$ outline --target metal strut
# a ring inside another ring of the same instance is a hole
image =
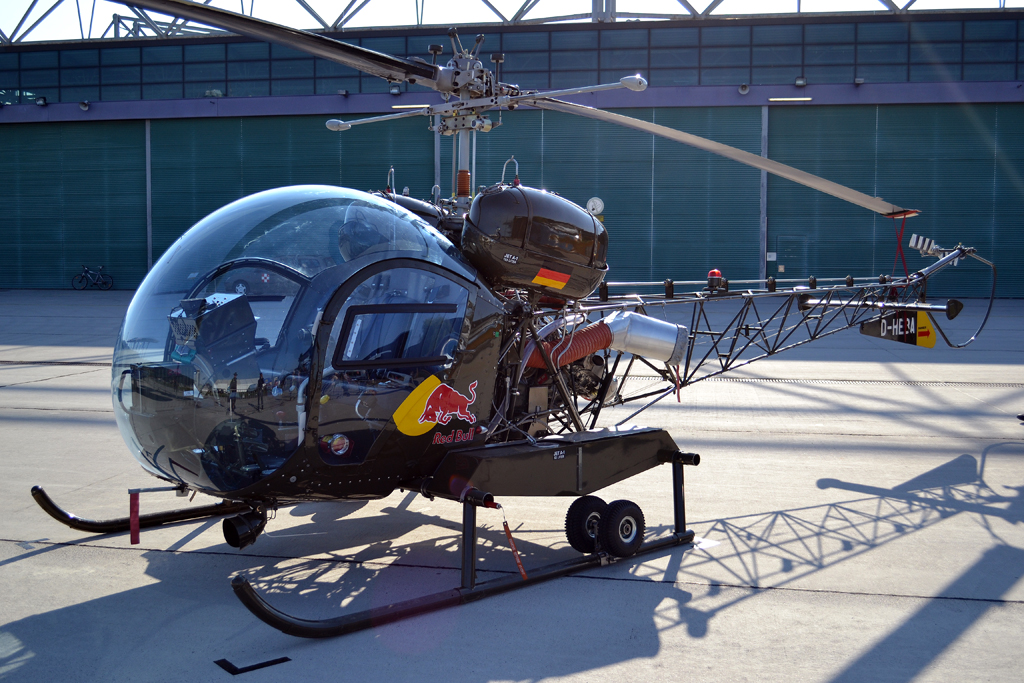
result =
[[[128,517],[105,520],[93,520],[80,518],[58,506],[39,485],[31,488],[31,495],[42,509],[59,522],[73,529],[90,533],[102,534],[126,532],[130,530],[130,521]],[[252,508],[246,503],[224,501],[218,504],[147,514],[139,516],[139,528],[147,528],[177,522],[208,517],[213,517],[245,512]]]
[[[292,616],[272,606],[252,586],[244,576],[236,575],[231,581],[232,590],[246,608],[265,623],[289,635],[308,638],[325,638],[336,637],[451,607],[465,604],[614,562],[620,559],[600,552],[530,570],[528,578],[523,579],[518,573],[476,584],[476,507],[488,506],[485,501],[493,501],[490,495],[474,490],[477,496],[464,495],[463,508],[461,587],[325,620],[311,620]],[[700,455],[679,452],[672,457],[674,512],[674,533],[668,537],[645,543],[631,558],[656,552],[668,548],[692,543],[695,533],[686,529],[683,465],[699,465]]]

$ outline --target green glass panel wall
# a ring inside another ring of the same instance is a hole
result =
[[[1024,105],[924,105],[845,107],[773,107],[769,125],[769,156],[904,207],[922,210],[922,214],[907,221],[903,242],[908,268],[915,271],[933,261],[906,249],[910,234],[918,233],[949,247],[961,242],[976,248],[1000,267],[999,295],[1020,296],[1024,290],[1024,224],[1019,208],[1024,204],[1024,133]],[[769,178],[768,251],[777,251],[787,277],[892,274],[896,252],[895,222],[782,179]],[[980,296],[988,293],[989,281],[984,271],[972,268],[934,280],[931,293],[954,292]],[[769,275],[777,271],[770,263]]]
[[[675,143],[611,125],[557,113],[531,110],[503,113],[503,125],[478,136],[477,186],[499,182],[503,163],[515,154],[523,184],[554,190],[581,205],[595,195],[605,202],[604,220],[610,235],[611,280],[701,279],[710,268],[719,268],[732,280],[756,278],[759,265],[759,172]],[[771,108],[769,126],[769,157],[924,213],[908,221],[903,244],[914,231],[947,246],[963,241],[995,260],[1000,269],[1000,296],[1024,296],[1024,104]],[[0,182],[4,188],[0,287],[65,288],[82,264],[107,266],[119,288],[137,286],[146,269],[145,121],[0,125]],[[194,222],[225,204],[258,191],[291,184],[326,183],[366,190],[383,189],[389,167],[395,166],[397,189],[408,186],[413,197],[427,198],[434,181],[434,139],[422,117],[360,127],[339,134],[326,130],[322,116],[165,120],[151,122],[154,260]],[[892,272],[896,246],[893,222],[824,194],[768,176],[768,251],[780,255],[767,272],[780,277],[872,276]],[[623,110],[627,114],[759,153],[760,107]],[[985,293],[986,281],[963,270],[963,277],[936,279],[931,292]],[[440,138],[442,194],[451,195],[452,138]],[[931,262],[908,250],[907,265],[913,270]]]
[[[716,268],[731,280],[759,278],[760,254],[760,172],[736,162],[662,138],[654,138],[654,211],[655,241],[652,251],[652,279],[668,278],[694,280],[705,278],[709,269]],[[761,107],[657,109],[654,122],[758,154],[761,146]]]
[[[4,152],[4,163],[0,165],[0,184],[3,188],[3,229],[0,233],[0,287],[23,288],[68,288],[72,277],[85,265],[94,269],[101,265],[113,276],[117,288],[134,288],[144,276],[146,244],[144,122],[125,122],[30,124],[0,126],[0,147]]]
[[[152,172],[153,262],[187,229],[205,215],[241,197],[240,139],[241,119],[204,119],[152,121],[151,126]]]

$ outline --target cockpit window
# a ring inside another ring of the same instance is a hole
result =
[[[323,379],[319,421],[320,455],[326,464],[347,465],[362,462],[373,443],[414,388],[431,375],[441,375],[458,350],[469,299],[469,291],[453,280],[432,270],[416,268],[394,268],[373,273],[354,288],[335,320],[328,345]]]
[[[359,284],[349,296],[338,318],[331,335],[328,373],[334,368],[371,367],[385,367],[446,364],[455,353],[466,312],[468,290],[450,279],[432,271],[410,268],[396,268],[376,273]]]
[[[204,298],[216,294],[245,295],[257,323],[257,347],[264,345],[276,345],[288,315],[296,298],[300,293],[305,281],[301,274],[288,268],[283,268],[272,263],[267,265],[247,265],[244,261],[236,267],[231,268],[209,281],[197,296]]]
[[[392,251],[411,251],[421,253],[427,249],[421,232],[428,225],[417,217],[387,202],[350,197],[336,197],[310,200],[287,208],[267,217],[255,226],[238,244],[231,256],[240,259],[253,258],[270,259],[294,269],[309,277],[335,265],[347,262],[364,255]]]
[[[401,251],[421,251],[425,249],[424,241],[420,230],[409,225],[408,215],[402,216],[388,207],[366,202],[354,202],[347,207],[345,214],[345,222],[339,227],[338,242],[340,254],[345,261],[350,261],[361,256],[394,250]],[[422,223],[422,227],[427,227],[426,223],[416,218],[417,223]]]
[[[341,334],[344,343],[338,345],[333,362],[335,367],[360,367],[418,365],[437,365],[449,362],[458,343],[464,313],[457,304],[398,304],[355,306],[349,308]]]

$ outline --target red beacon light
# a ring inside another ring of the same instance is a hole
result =
[[[711,269],[708,274],[708,288],[713,291],[717,289],[721,288],[723,279],[721,271],[717,269]]]

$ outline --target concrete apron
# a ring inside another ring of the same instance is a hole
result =
[[[127,535],[88,536],[55,523],[32,502],[28,489],[39,483],[64,507],[84,517],[105,518],[127,514],[127,488],[160,485],[132,461],[113,422],[107,366],[113,341],[129,299],[124,292],[7,292],[0,308],[0,469],[0,680],[227,680],[228,673],[213,663],[224,658],[239,669],[287,657],[289,661],[245,672],[246,680],[311,679],[500,681],[543,679],[857,681],[1019,680],[1024,630],[1024,427],[1013,417],[1024,409],[1024,302],[1001,301],[979,345],[957,352],[902,347],[849,332],[686,390],[636,418],[636,423],[667,428],[682,449],[701,453],[702,465],[686,469],[688,517],[699,543],[331,641],[308,641],[282,635],[255,619],[232,595],[228,579],[241,571],[276,606],[301,617],[325,618],[453,587],[459,583],[459,506],[402,493],[374,502],[309,504],[281,510],[255,545],[239,553],[225,545],[217,519],[142,531],[142,545],[130,546]],[[502,499],[526,568],[574,557],[561,529],[569,499]],[[604,490],[602,498],[636,500],[646,513],[649,539],[671,530],[671,471],[664,466]],[[480,580],[516,572],[497,511],[480,510]],[[143,513],[180,506],[182,499],[153,493],[142,500]],[[630,413],[612,408],[603,421],[615,423]]]

